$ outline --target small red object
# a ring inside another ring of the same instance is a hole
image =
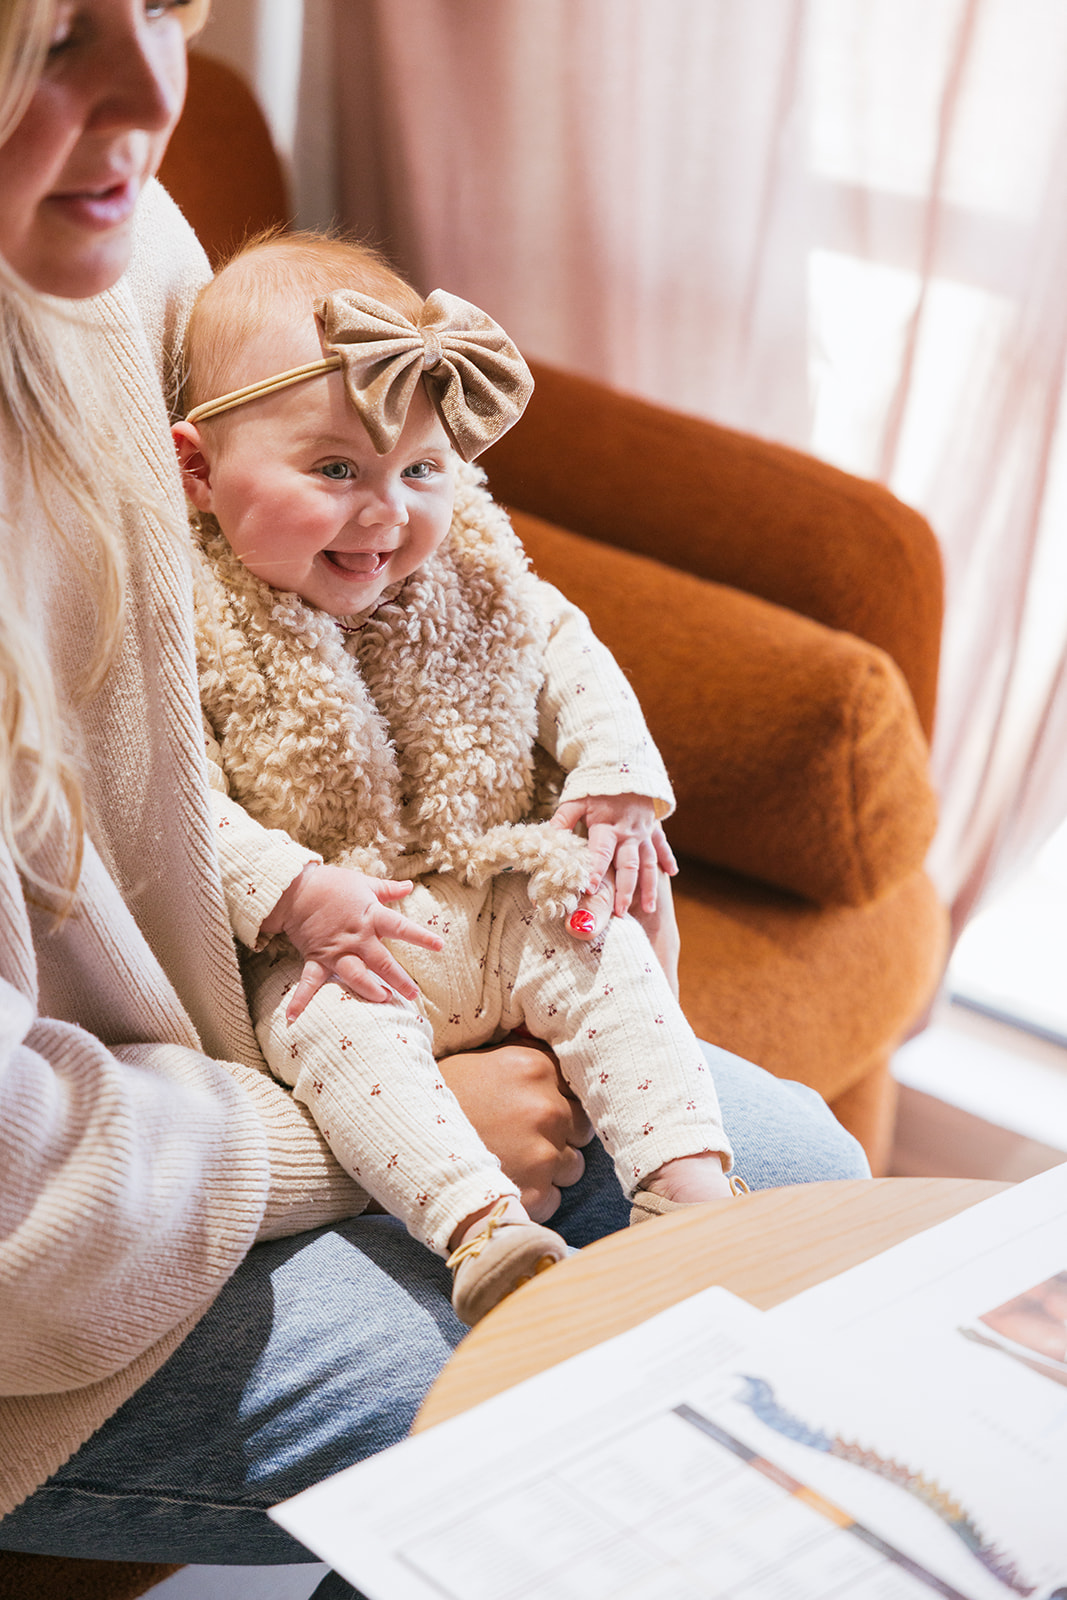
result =
[[[596,922],[592,913],[584,909],[578,909],[571,916],[569,920],[569,929],[575,933],[590,933],[595,930]]]

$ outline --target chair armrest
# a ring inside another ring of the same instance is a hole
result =
[[[908,681],[926,736],[932,732],[942,615],[942,571],[937,541],[925,520],[878,485],[851,476],[798,452],[650,404],[575,375],[536,364],[536,392],[521,422],[482,458],[493,493],[503,503],[610,545],[649,555],[691,573],[739,589],[870,641],[892,656]]]
[[[667,826],[674,849],[825,905],[863,905],[878,898],[922,865],[933,834],[936,808],[926,771],[927,748],[907,685],[891,658],[874,646],[780,607],[632,553],[610,548],[518,513],[514,522],[538,572],[582,607],[633,683],[674,784],[679,809]]]

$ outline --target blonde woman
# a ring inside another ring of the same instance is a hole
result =
[[[463,1330],[448,1306],[448,1273],[389,1217],[361,1215],[367,1199],[336,1163],[302,1108],[266,1074],[246,1010],[214,853],[194,661],[184,510],[162,382],[206,263],[184,222],[151,178],[182,103],[185,37],[204,5],[123,0],[4,0],[0,31],[0,687],[0,1548],[113,1559],[265,1563],[308,1559],[263,1513],[268,1505],[402,1436],[425,1390]],[[627,1208],[597,1145],[580,1154],[589,1130],[539,1051],[505,1049],[489,1074],[470,1056],[443,1064],[468,1114],[535,1209],[576,1245],[626,1222]],[[862,1158],[817,1102],[719,1053],[716,1077],[747,1177],[761,1184],[862,1173]],[[308,858],[297,846],[279,867],[250,860],[265,917]],[[329,1577],[319,1595],[352,1593]]]

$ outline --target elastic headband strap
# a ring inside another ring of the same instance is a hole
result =
[[[233,409],[260,396],[267,395],[317,376],[339,369],[342,364],[340,356],[334,355],[256,382],[195,407],[187,415],[185,420],[194,424]]]

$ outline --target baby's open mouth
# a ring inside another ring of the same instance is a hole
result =
[[[349,552],[328,550],[323,553],[327,561],[340,570],[350,575],[361,576],[374,576],[387,564],[388,552],[368,551],[357,551]]]

